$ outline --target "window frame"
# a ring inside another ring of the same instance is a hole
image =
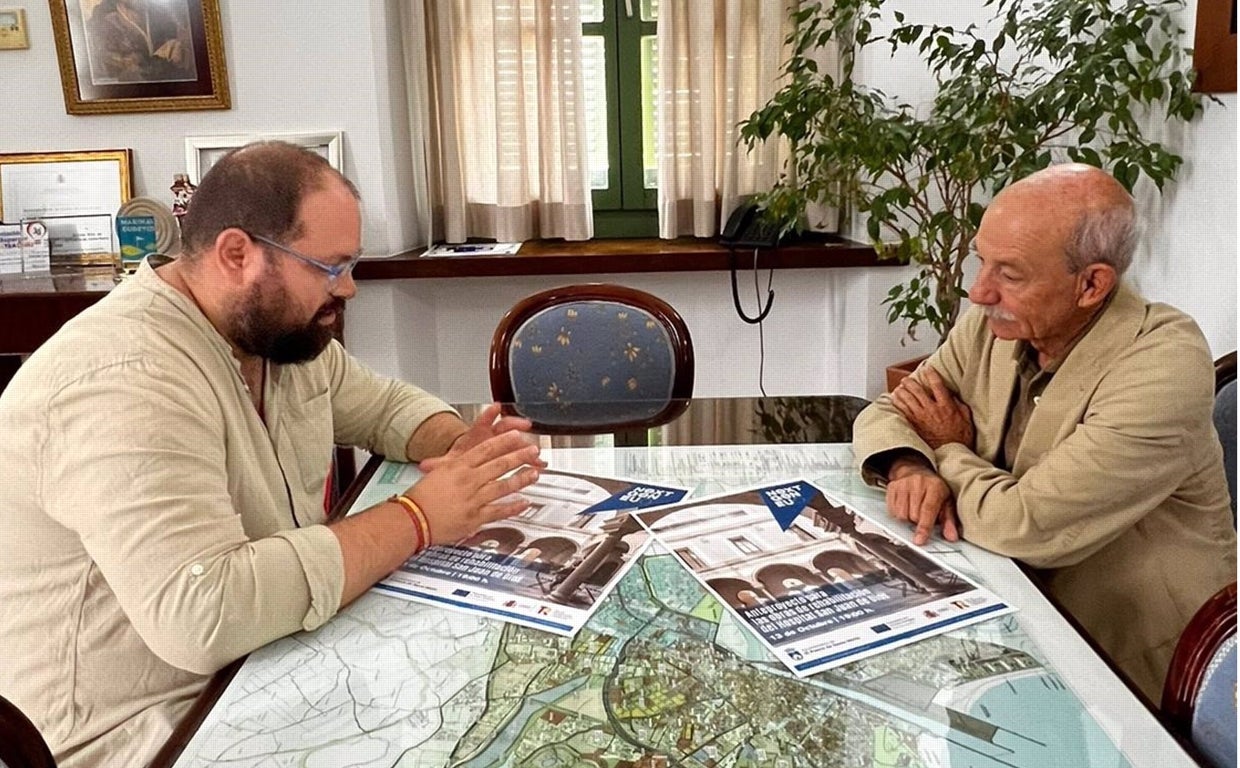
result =
[[[602,22],[582,22],[582,36],[600,36],[604,40],[605,88],[608,110],[607,132],[608,142],[608,189],[591,190],[594,215],[595,237],[657,237],[657,189],[645,189],[644,180],[643,133],[641,103],[641,40],[643,36],[657,34],[657,21],[643,21],[639,8],[630,19],[623,12],[624,0],[602,0],[603,18]]]

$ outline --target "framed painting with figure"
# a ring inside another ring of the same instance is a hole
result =
[[[51,15],[66,109],[69,114],[94,114],[215,109],[228,109],[231,105],[223,47],[218,0],[50,0]]]

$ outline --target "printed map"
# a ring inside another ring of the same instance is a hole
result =
[[[1019,612],[797,681],[666,552],[652,548],[625,577],[573,639],[369,593],[316,632],[292,636],[253,653],[178,762],[177,766],[457,766],[471,768],[539,768],[592,765],[597,768],[899,766],[999,768],[1075,765],[1124,766],[1128,763],[1019,627]],[[653,466],[637,451],[618,466],[572,465],[548,456],[555,468],[642,477],[650,481],[700,482],[698,494],[716,493],[760,480],[806,475],[858,507],[882,502],[852,478],[846,446],[840,456],[810,449],[781,465],[792,452],[754,446],[747,465],[728,474],[699,465],[704,449],[675,449],[668,467]],[[964,570],[969,560],[942,542],[934,551]]]

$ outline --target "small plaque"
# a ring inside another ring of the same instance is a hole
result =
[[[50,269],[50,240],[48,228],[43,221],[35,219],[21,221],[22,237],[21,241],[22,255],[22,271],[28,274],[37,273],[48,273]]]
[[[155,217],[147,215],[118,215],[116,219],[116,223],[122,268],[129,272],[135,270],[147,255],[159,251]]]
[[[8,225],[0,224],[0,274],[13,274],[22,272],[21,224]]]
[[[29,49],[29,43],[25,18],[25,11],[21,8],[0,8],[0,50],[13,49]]]

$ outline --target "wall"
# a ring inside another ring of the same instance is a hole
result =
[[[133,148],[136,194],[152,196],[170,206],[173,174],[184,171],[184,136],[244,133],[287,133],[341,130],[344,134],[344,161],[347,174],[357,184],[366,202],[364,243],[368,251],[386,255],[412,246],[408,217],[399,215],[404,200],[397,186],[411,187],[407,130],[403,137],[393,128],[395,114],[403,115],[407,105],[393,94],[391,57],[393,40],[399,46],[398,26],[388,18],[395,8],[394,0],[316,4],[313,14],[305,12],[301,3],[259,3],[219,0],[232,106],[229,110],[112,115],[69,116],[65,113],[48,3],[25,3],[30,49],[0,52],[0,90],[11,102],[0,125],[0,153],[120,148]]]
[[[740,320],[733,308],[728,274],[712,272],[505,278],[450,279],[364,282],[350,308],[346,326],[346,343],[354,353],[387,374],[409,378],[455,402],[477,402],[489,399],[487,348],[501,316],[521,298],[554,285],[593,281],[618,282],[651,292],[675,306],[687,323],[694,343],[696,366],[696,394],[707,396],[750,396],[759,393],[760,366],[766,391],[771,394],[803,394],[827,392],[859,394],[882,391],[882,367],[896,358],[874,357],[866,329],[890,327],[871,318],[895,270],[839,269],[805,269],[776,272],[773,283],[774,305],[761,330]],[[743,307],[751,317],[756,311],[752,272],[741,272],[738,285]],[[760,273],[761,292],[765,295],[766,273]]]
[[[107,116],[65,115],[47,4],[26,3],[31,49],[0,52],[0,93],[21,95],[0,124],[0,153],[133,147],[137,192],[169,203],[172,175],[183,170],[183,137],[248,132],[344,131],[346,171],[363,193],[367,253],[390,254],[415,245],[414,188],[398,21],[401,0],[316,4],[312,14],[301,4],[220,1],[233,106],[232,110]],[[1130,277],[1149,296],[1181,306],[1198,318],[1216,355],[1236,347],[1236,100],[1234,94],[1177,137],[1187,161],[1178,183],[1153,204],[1156,217]],[[364,284],[350,312],[348,342],[364,361],[460,400],[486,397],[485,356],[490,335],[501,314],[521,296],[570,279],[415,281]],[[766,329],[766,389],[774,395],[828,391],[872,396],[882,389],[882,365],[925,351],[928,341],[901,346],[900,329],[887,325],[879,301],[900,272],[891,270],[795,270],[776,275],[777,303]],[[600,276],[651,290],[687,313],[701,359],[698,391],[703,395],[758,394],[758,330],[736,320],[725,274],[686,273],[662,275]],[[862,62],[861,80],[913,99],[926,91],[927,75],[915,61],[879,58]],[[937,4],[934,13],[964,16],[938,19],[952,24],[983,20],[984,13],[964,11],[963,3]],[[899,0],[910,14],[928,4]]]

